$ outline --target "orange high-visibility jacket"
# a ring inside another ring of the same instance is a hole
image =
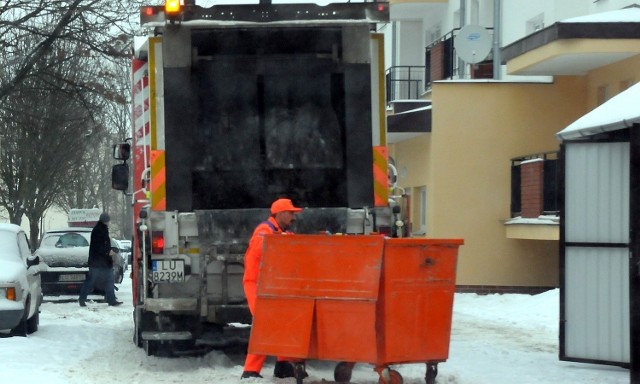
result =
[[[262,255],[264,237],[266,234],[281,233],[283,232],[278,225],[276,221],[273,217],[269,217],[267,221],[263,222],[256,227],[253,233],[244,257],[244,270],[243,283],[257,283],[260,263]]]

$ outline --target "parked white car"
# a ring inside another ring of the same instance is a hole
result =
[[[41,287],[40,272],[46,268],[46,264],[41,264],[38,257],[32,256],[27,236],[20,226],[12,224],[0,223],[0,332],[23,336],[33,333],[38,329],[39,321],[39,310],[43,299]]]
[[[124,273],[127,269],[128,259],[128,255],[123,245],[121,240],[116,240],[112,238],[111,240],[112,248],[115,252],[115,255],[113,255],[114,263],[114,283],[118,284],[122,283],[124,277]],[[114,248],[118,248],[116,252]]]
[[[120,243],[121,254],[125,259],[125,268],[126,270],[126,266],[131,264],[132,262],[132,244],[131,240],[118,240],[119,245]]]

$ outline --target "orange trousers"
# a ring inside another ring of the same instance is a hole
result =
[[[244,366],[244,372],[250,371],[260,373],[267,356],[247,353]],[[244,282],[243,286],[251,314],[255,317],[255,308],[257,296],[257,283],[253,282]],[[277,357],[277,361],[283,361],[298,362],[302,359],[281,357]]]

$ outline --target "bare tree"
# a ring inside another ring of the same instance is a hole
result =
[[[37,76],[28,77],[6,97],[0,110],[0,119],[4,140],[0,173],[3,188],[0,188],[0,204],[7,209],[12,223],[21,223],[22,214],[29,218],[31,242],[36,245],[39,234],[39,224],[43,214],[53,203],[56,198],[67,186],[67,181],[71,179],[84,158],[84,154],[94,137],[103,135],[104,128],[98,118],[102,98],[84,84],[95,77],[96,68],[92,64],[92,57],[76,54],[82,48],[71,43],[61,44],[57,41],[57,54],[45,57],[36,63]],[[57,65],[50,65],[53,60]]]
[[[105,131],[94,137],[91,141],[92,150],[86,153],[77,173],[70,178],[68,185],[57,198],[55,204],[67,212],[72,208],[80,208],[99,207],[112,215],[112,229],[125,237],[130,237],[130,203],[124,198],[122,194],[113,190],[110,183],[110,175],[113,162],[111,154],[111,147],[113,143],[122,141],[131,135],[131,124],[130,96],[131,92],[129,60],[121,65],[111,65],[107,68],[102,68],[100,75],[102,83],[92,86],[103,88],[99,119],[101,126],[105,127]]]
[[[134,23],[141,0],[10,0],[0,3],[0,45],[4,54],[0,59],[0,145],[0,205],[6,209],[11,222],[20,224],[24,214],[29,219],[32,244],[37,244],[39,233],[38,225],[45,211],[55,202],[64,208],[94,206],[125,212],[120,196],[110,189],[109,176],[111,161],[108,148],[115,137],[120,138],[130,125],[129,114],[123,114],[130,92],[129,73],[126,69],[133,31],[138,28]]]
[[[143,0],[10,0],[0,3],[0,43],[5,61],[15,68],[10,75],[0,79],[0,101],[13,91],[19,84],[30,76],[37,75],[37,63],[43,58],[49,56],[56,42],[61,40],[74,41],[78,46],[83,46],[94,55],[107,59],[115,57],[127,57],[129,49],[128,44],[133,33],[138,27],[135,23],[135,17]],[[35,44],[30,45],[28,51],[21,48],[20,43],[25,39],[37,39]],[[50,65],[56,65],[55,61]]]

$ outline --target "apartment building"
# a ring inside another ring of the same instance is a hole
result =
[[[409,202],[411,230],[416,236],[465,238],[465,245],[459,250],[458,287],[460,291],[493,292],[537,292],[558,286],[560,281],[559,245],[558,154],[561,146],[556,134],[588,112],[640,80],[640,38],[627,23],[640,23],[640,16],[635,19],[632,0],[567,0],[559,1],[493,0],[415,1],[391,0],[391,24],[385,27],[388,114],[387,123],[389,152],[398,174],[396,194],[404,194]],[[610,12],[632,9],[616,19]]]

